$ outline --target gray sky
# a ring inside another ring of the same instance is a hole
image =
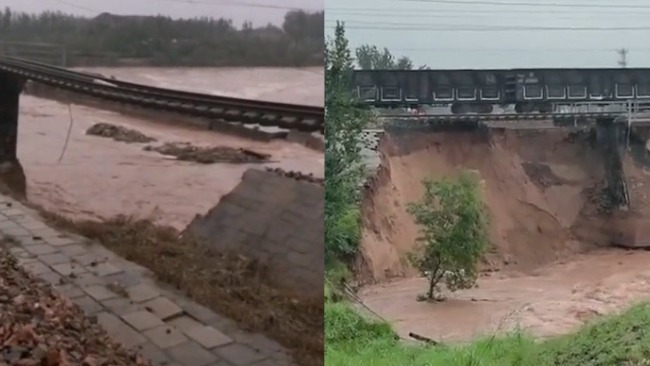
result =
[[[617,67],[618,56],[616,49],[629,48],[628,67],[650,67],[650,1],[644,0],[400,0],[326,0],[326,34],[331,35],[336,20],[345,21],[348,39],[353,47],[366,43],[389,48],[393,54],[409,56],[417,65],[426,64],[433,68],[503,68],[526,67]],[[617,30],[603,30],[603,28],[620,28]],[[584,30],[584,28],[596,28],[600,30]],[[467,31],[471,27],[480,31]],[[535,29],[541,27],[555,30]],[[504,30],[497,27],[511,27]]]
[[[323,9],[323,0],[1,0],[0,7],[8,6],[13,9],[30,12],[39,12],[45,10],[57,10],[80,15],[93,16],[103,12],[107,12],[115,14],[150,15],[160,14],[180,18],[204,16],[232,18],[237,26],[247,20],[251,21],[256,25],[262,26],[270,23],[281,24],[288,8],[298,8],[315,11]],[[262,6],[252,6],[258,4]]]

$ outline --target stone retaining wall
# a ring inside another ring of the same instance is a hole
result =
[[[284,286],[311,296],[323,296],[324,268],[324,190],[322,184],[310,182],[281,175],[275,172],[251,169],[245,172],[241,183],[231,192],[223,197],[219,203],[205,215],[196,217],[188,227],[185,232],[203,239],[216,250],[235,250],[268,266],[273,276]]]

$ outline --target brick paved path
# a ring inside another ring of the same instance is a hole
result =
[[[14,243],[11,251],[26,270],[52,284],[54,288],[80,306],[88,316],[94,316],[112,338],[128,347],[136,348],[155,365],[182,366],[253,366],[293,365],[291,359],[280,345],[262,335],[246,333],[238,329],[234,322],[193,302],[176,291],[156,283],[148,270],[118,257],[99,245],[90,243],[88,239],[68,234],[62,234],[46,226],[37,213],[8,197],[0,195],[0,234],[6,238],[12,238]]]

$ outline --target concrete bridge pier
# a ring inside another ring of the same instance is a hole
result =
[[[2,188],[9,189],[9,192],[20,197],[26,197],[26,181],[24,171],[18,159],[17,154],[18,127],[19,105],[19,97],[25,83],[25,80],[13,74],[0,72],[0,191]]]

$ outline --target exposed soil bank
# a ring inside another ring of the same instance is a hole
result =
[[[466,340],[478,335],[520,326],[542,336],[564,333],[592,316],[620,309],[645,296],[650,288],[647,266],[650,254],[646,252],[629,252],[609,246],[612,241],[645,240],[645,227],[649,227],[650,175],[628,155],[622,161],[631,199],[630,211],[609,216],[601,212],[598,192],[603,186],[604,169],[601,154],[581,136],[576,137],[563,130],[526,131],[492,130],[490,132],[386,133],[380,143],[382,162],[378,175],[369,185],[364,204],[364,226],[361,258],[359,262],[359,277],[366,282],[384,283],[367,287],[362,291],[362,299],[374,310],[392,322],[401,334],[412,332],[442,340]],[[485,271],[478,288],[459,292],[447,302],[437,304],[419,303],[414,299],[427,285],[403,261],[404,255],[412,249],[417,235],[417,228],[405,210],[407,203],[420,199],[422,192],[421,179],[452,176],[465,169],[475,170],[481,178],[484,199],[489,211],[491,248],[483,264]]]
[[[425,178],[440,178],[454,175],[465,169],[476,170],[481,177],[484,197],[490,215],[492,250],[485,260],[488,266],[498,268],[509,265],[526,271],[572,253],[608,243],[606,238],[594,234],[593,227],[602,224],[590,202],[589,191],[602,180],[603,170],[600,155],[585,142],[567,140],[567,133],[562,131],[532,131],[494,130],[490,132],[463,132],[386,134],[380,144],[382,162],[376,179],[370,186],[364,205],[363,257],[370,277],[377,280],[409,273],[401,258],[412,249],[417,235],[417,228],[405,210],[407,203],[419,200],[423,192],[421,182]]]

